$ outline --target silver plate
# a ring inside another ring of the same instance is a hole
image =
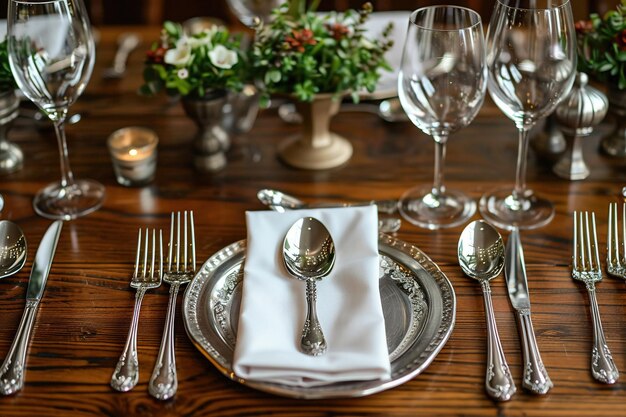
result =
[[[449,338],[455,322],[456,302],[452,285],[435,263],[416,247],[384,234],[379,235],[380,271],[380,288],[391,367],[391,379],[386,381],[375,380],[367,381],[341,382],[312,387],[300,387],[267,382],[245,380],[236,376],[232,369],[232,364],[239,313],[245,253],[245,240],[234,243],[222,249],[209,258],[189,285],[185,293],[183,305],[183,318],[188,335],[198,349],[228,378],[253,388],[278,395],[305,399],[365,396],[397,386],[413,378],[420,373],[430,364]]]

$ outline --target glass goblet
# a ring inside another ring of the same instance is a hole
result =
[[[484,43],[481,19],[477,13],[470,9],[454,6],[434,6],[418,9],[411,14],[398,79],[398,95],[403,108],[410,120],[420,129],[435,140],[435,154],[434,185],[430,186],[419,186],[409,190],[401,197],[399,207],[404,218],[416,225],[430,229],[452,227],[463,223],[473,215],[476,209],[476,203],[462,192],[447,189],[444,185],[444,163],[447,143],[449,135],[466,126],[474,119],[484,100],[487,78]]]
[[[554,215],[553,205],[547,200],[536,195],[526,185],[526,170],[529,132],[536,122],[550,114],[571,89],[576,74],[576,40],[571,8],[569,0],[498,0],[490,22],[487,38],[488,47],[487,62],[489,72],[488,90],[495,103],[515,124],[519,132],[516,180],[513,190],[509,187],[498,188],[487,193],[480,199],[480,212],[485,219],[501,228],[509,228],[516,226],[523,230],[540,227],[550,222]]]
[[[60,155],[61,181],[49,185],[37,193],[33,203],[36,213],[47,218],[69,220],[92,212],[101,206],[105,194],[103,184],[90,180],[75,180],[69,162],[64,126],[69,107],[83,92],[91,75],[95,58],[95,47],[86,11],[81,0],[59,0],[37,1],[9,0],[8,15],[8,51],[11,70],[21,91],[47,115],[54,124]]]

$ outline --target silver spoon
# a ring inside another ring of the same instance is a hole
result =
[[[307,312],[302,332],[300,348],[303,353],[314,356],[323,355],[327,349],[327,345],[316,311],[316,281],[320,280],[329,274],[335,264],[335,250],[333,241],[327,228],[317,219],[310,217],[305,217],[296,221],[290,228],[285,237],[283,244],[283,259],[287,270],[295,278],[306,281],[306,290]]]
[[[500,342],[493,310],[489,281],[499,275],[503,268],[505,256],[504,244],[500,235],[491,225],[481,220],[477,220],[466,226],[460,237],[458,245],[458,257],[459,263],[464,273],[480,282],[483,290],[488,332],[486,386],[487,394],[492,398],[499,401],[508,401],[517,390],[512,377]]]
[[[10,276],[18,272],[25,264],[27,252],[27,243],[23,232],[18,225],[10,221],[2,220],[0,223],[0,279]]]
[[[374,200],[366,202],[356,203],[330,203],[308,204],[298,198],[280,191],[271,189],[262,189],[257,192],[257,197],[259,201],[274,211],[283,212],[287,210],[292,210],[308,208],[324,208],[371,205],[376,204],[379,212],[390,214],[397,212],[397,200]],[[396,217],[384,217],[379,220],[379,231],[385,233],[396,233],[400,228],[402,223],[400,218]]]
[[[102,74],[103,78],[116,79],[121,78],[125,75],[127,60],[131,52],[138,47],[141,41],[141,38],[138,34],[130,32],[130,33],[122,33],[118,39],[118,48],[114,57],[112,66],[105,69]]]

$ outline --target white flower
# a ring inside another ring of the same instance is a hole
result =
[[[188,42],[191,46],[193,48],[206,45],[211,45],[212,40],[214,35],[220,30],[220,26],[215,25],[209,28],[205,28],[200,32],[189,38],[188,37]]]
[[[222,45],[218,45],[208,53],[211,63],[215,66],[219,68],[225,69],[229,69],[233,67],[238,61],[238,57],[236,52],[228,49]]]
[[[165,63],[177,66],[183,66],[187,65],[190,61],[192,57],[191,52],[192,48],[188,41],[188,38],[184,37],[179,39],[176,45],[176,48],[170,49],[165,53],[164,58]]]
[[[177,74],[180,79],[184,79],[188,78],[189,74],[188,70],[186,68],[182,68],[177,71]]]

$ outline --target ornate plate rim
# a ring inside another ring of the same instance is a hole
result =
[[[456,297],[454,289],[450,281],[437,265],[417,247],[388,235],[379,233],[379,245],[399,251],[416,261],[434,280],[441,293],[444,306],[449,306],[449,311],[442,311],[440,325],[428,346],[409,365],[395,371],[390,380],[378,381],[375,385],[362,389],[350,389],[325,392],[266,382],[245,380],[239,377],[229,368],[223,365],[228,360],[208,342],[204,341],[196,317],[196,306],[200,294],[200,290],[216,268],[245,248],[246,240],[239,240],[221,249],[208,258],[194,278],[189,284],[183,298],[183,320],[187,334],[194,345],[218,370],[228,378],[243,385],[272,394],[286,397],[306,399],[345,398],[366,396],[399,386],[418,375],[429,366],[447,342],[454,328],[456,316]],[[365,384],[373,381],[361,381]]]

